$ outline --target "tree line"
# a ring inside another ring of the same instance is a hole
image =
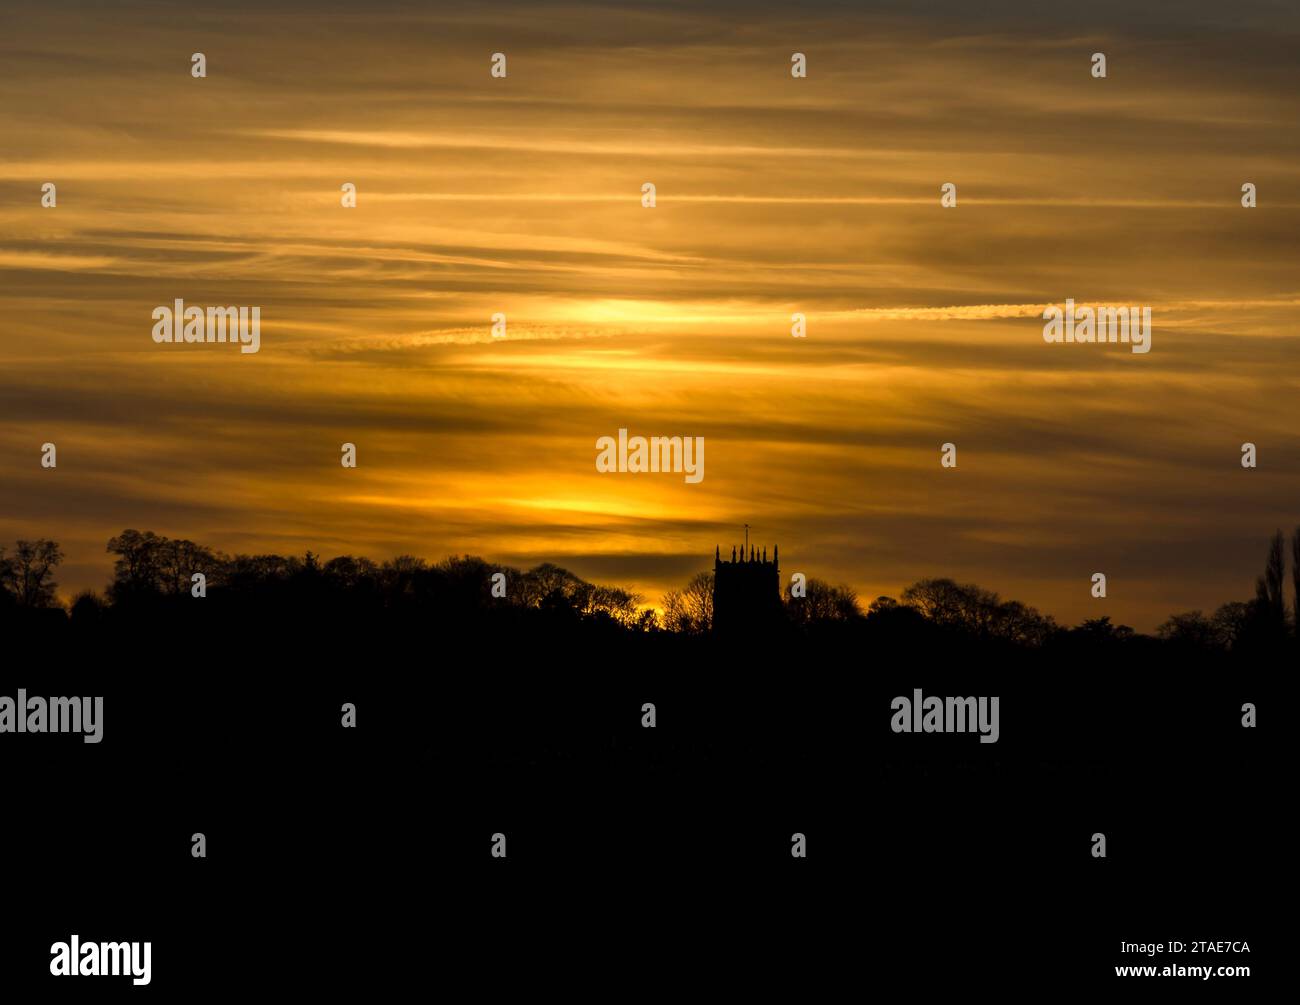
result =
[[[407,554],[381,562],[348,554],[324,561],[310,551],[298,556],[227,554],[192,541],[128,529],[108,540],[106,551],[114,556],[113,578],[103,593],[81,590],[66,607],[58,600],[55,572],[65,556],[58,543],[49,539],[19,540],[12,549],[0,548],[0,614],[34,610],[65,613],[73,622],[90,622],[121,612],[140,612],[188,600],[196,590],[195,577],[201,574],[204,594],[227,600],[305,607],[346,602],[350,610],[395,610],[451,617],[510,609],[539,612],[576,621],[598,620],[632,632],[661,632],[689,636],[708,635],[713,627],[713,573],[696,573],[681,589],[666,592],[657,611],[644,605],[642,596],[625,588],[592,583],[550,562],[525,570],[471,556],[454,556],[435,563]],[[784,588],[782,630],[874,630],[901,637],[923,633],[1029,648],[1154,641],[1104,617],[1065,627],[1031,606],[977,586],[943,578],[924,579],[910,585],[896,598],[882,595],[863,608],[853,588],[810,577],[798,592]],[[1294,640],[1300,620],[1300,530],[1289,541],[1280,530],[1271,538],[1253,598],[1225,603],[1209,615],[1198,610],[1173,615],[1157,628],[1155,640],[1180,648],[1226,652],[1277,648]],[[1286,598],[1288,550],[1290,558],[1290,604]]]
[[[471,556],[454,556],[433,564],[417,556],[403,555],[381,562],[348,554],[323,561],[309,550],[302,557],[273,554],[231,555],[188,540],[128,529],[108,540],[106,551],[115,556],[112,579],[103,593],[81,590],[66,608],[72,620],[92,620],[118,611],[139,612],[190,599],[198,589],[215,600],[284,603],[302,607],[345,600],[354,609],[428,609],[449,612],[505,606],[564,612],[576,617],[604,618],[628,628],[644,628],[654,613],[639,610],[641,596],[622,588],[591,583],[550,562],[525,570]],[[18,541],[11,554],[0,548],[0,609],[60,609],[53,572],[65,556],[56,541]],[[493,595],[498,582],[502,596]]]

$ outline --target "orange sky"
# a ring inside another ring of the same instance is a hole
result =
[[[1272,529],[1300,523],[1298,157],[1300,74],[1294,13],[1218,24],[1191,4],[1172,26],[1113,13],[1092,24],[1001,16],[966,23],[961,5],[890,5],[886,15],[815,4],[797,17],[776,4],[741,18],[711,6],[327,5],[314,16],[247,5],[190,13],[126,4],[109,9],[58,4],[18,8],[0,33],[0,538],[54,536],[67,550],[61,593],[108,581],[107,537],[131,526],[238,551],[445,555],[465,552],[524,566],[546,559],[659,599],[752,525],[759,543],[781,545],[783,570],[851,583],[866,600],[932,574],[973,581],[1070,621],[1104,613],[1148,631],[1171,612],[1249,596]],[[1066,300],[1151,306],[1154,349],[1043,343],[1041,310]],[[262,351],[153,343],[151,311],[178,298],[195,305],[260,305]],[[706,477],[597,474],[594,441],[618,431],[706,438]],[[1107,572],[1111,597],[1091,600],[1089,576]],[[1242,442],[1259,445],[1259,469],[1240,468]],[[940,468],[939,445],[957,443],[958,469]],[[1089,76],[1092,52],[1108,53],[1108,79]],[[342,442],[358,444],[359,468],[339,466]],[[44,441],[58,444],[58,469],[38,465]],[[790,78],[793,51],[808,54],[808,78]],[[958,185],[958,208],[939,208],[942,183]],[[790,337],[791,313],[807,314],[808,338]],[[341,183],[357,185],[357,209],[339,206]],[[495,51],[507,53],[508,78],[488,75]],[[208,56],[207,79],[189,76],[194,51]],[[1257,184],[1259,208],[1241,208],[1240,187]],[[40,208],[45,181],[57,184],[58,208]],[[507,314],[508,338],[491,338],[493,313]],[[656,209],[639,203],[645,181],[658,186]]]

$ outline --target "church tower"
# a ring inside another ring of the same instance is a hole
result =
[[[757,549],[748,545],[741,547],[739,557],[734,546],[730,561],[724,560],[719,549],[715,547],[713,606],[713,631],[719,634],[770,634],[776,624],[783,616],[777,548],[773,548],[772,559],[768,560],[765,547],[760,554]]]

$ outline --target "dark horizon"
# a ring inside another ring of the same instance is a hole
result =
[[[380,561],[347,553],[327,558],[307,548],[301,556],[267,553],[230,555],[189,540],[128,529],[108,540],[106,552],[116,557],[112,578],[100,589],[84,588],[71,597],[56,589],[62,550],[53,539],[20,540],[11,548],[0,546],[0,613],[34,609],[102,610],[124,605],[135,609],[166,600],[202,600],[252,590],[271,582],[291,591],[308,575],[349,591],[364,581],[373,593],[410,593],[413,577],[443,576],[461,595],[455,606],[537,608],[564,606],[575,614],[604,616],[630,631],[661,631],[692,636],[714,631],[715,571],[762,571],[761,585],[737,588],[729,608],[738,608],[726,619],[762,627],[772,617],[804,629],[831,622],[879,622],[914,614],[945,631],[1031,646],[1080,633],[1107,639],[1158,638],[1200,648],[1231,651],[1279,645],[1300,626],[1300,525],[1288,542],[1279,529],[1267,548],[1253,594],[1227,598],[1210,609],[1170,612],[1153,633],[1140,632],[1117,620],[1100,605],[1095,615],[1070,626],[1018,598],[1005,598],[977,583],[960,583],[946,576],[918,579],[896,593],[863,599],[848,585],[777,568],[778,544],[768,562],[766,545],[733,546],[728,556],[715,544],[714,571],[705,566],[660,598],[647,598],[619,584],[592,582],[553,561],[523,568],[473,555],[450,555],[438,561],[408,554]],[[203,573],[202,597],[192,595],[195,572]],[[773,608],[766,608],[765,593],[772,593]]]

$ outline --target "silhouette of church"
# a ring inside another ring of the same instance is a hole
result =
[[[765,548],[759,553],[751,546],[747,556],[742,546],[739,559],[734,545],[730,562],[722,560],[719,548],[715,546],[715,561],[713,599],[713,629],[715,633],[735,634],[755,631],[769,633],[783,615],[777,549],[774,545],[772,560],[768,561]]]

